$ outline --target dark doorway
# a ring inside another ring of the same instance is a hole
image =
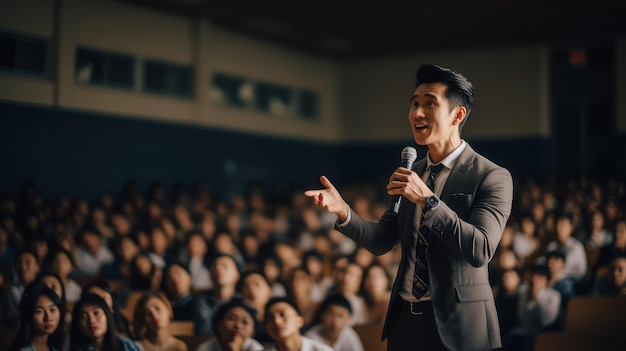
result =
[[[611,155],[616,137],[616,104],[615,61],[614,43],[610,42],[562,47],[553,49],[550,56],[550,94],[552,114],[552,130],[556,153],[556,161],[557,178],[568,179],[581,176],[600,177],[617,173],[617,167]]]

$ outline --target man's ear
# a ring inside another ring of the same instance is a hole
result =
[[[465,118],[467,114],[467,111],[465,107],[464,106],[460,106],[456,108],[456,111],[453,123],[456,125],[460,124]]]
[[[304,318],[302,316],[298,316],[297,322],[300,330],[304,327]]]

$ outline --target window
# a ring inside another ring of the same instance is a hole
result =
[[[274,115],[289,116],[295,116],[310,120],[318,118],[320,113],[320,98],[317,92],[310,90],[299,90],[292,87],[266,82],[258,81],[241,77],[221,73],[217,73],[213,75],[212,85],[209,95],[211,103],[220,105],[224,105],[241,108],[252,108],[258,111]]]
[[[303,90],[298,93],[298,104],[297,102],[298,110],[298,115],[307,119],[316,119],[319,115],[319,97],[317,93],[313,91],[307,90]]]
[[[145,60],[143,72],[144,72],[143,87],[144,91],[152,93],[168,95],[187,98],[192,96],[193,87],[192,77],[193,73],[191,67],[187,66],[161,62],[150,60]]]
[[[268,83],[262,83],[260,82],[255,84],[254,94],[255,100],[255,106],[258,110],[275,115],[284,115],[289,112],[291,103],[291,91],[289,88]]]
[[[76,52],[76,80],[81,83],[93,84],[110,86],[133,89],[134,85],[134,71],[135,61],[132,56],[112,53],[97,50],[82,48],[78,48]]]
[[[0,32],[0,70],[43,76],[47,76],[48,56],[48,40],[31,37],[17,35],[4,32]]]
[[[250,88],[250,84],[243,78],[218,73],[213,76],[212,87],[210,94],[211,101],[217,104],[223,104],[235,107],[246,107],[250,102],[253,94]]]

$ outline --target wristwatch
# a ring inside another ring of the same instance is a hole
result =
[[[435,209],[439,206],[440,200],[437,196],[433,194],[434,195],[429,196],[425,201],[424,214],[428,213],[431,210]]]

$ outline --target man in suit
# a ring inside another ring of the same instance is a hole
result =
[[[402,258],[394,284],[382,337],[388,339],[388,350],[487,350],[501,347],[501,339],[494,299],[488,278],[488,264],[494,255],[511,210],[514,183],[509,172],[475,152],[459,135],[473,105],[473,86],[461,73],[429,63],[420,67],[415,75],[415,87],[408,118],[416,144],[428,146],[428,155],[415,164],[411,170],[399,166],[390,177],[386,192],[393,196],[403,196],[397,213],[390,208],[377,223],[365,221],[355,213],[328,179],[322,175],[320,180],[325,189],[305,191],[316,205],[338,216],[337,229],[374,254],[382,255],[400,243],[402,250]]]

